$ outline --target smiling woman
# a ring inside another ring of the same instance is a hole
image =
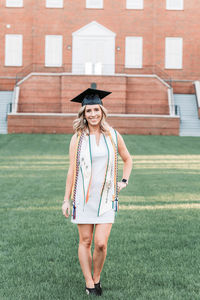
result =
[[[64,217],[69,217],[70,211],[70,196],[73,202],[72,223],[78,224],[79,238],[79,259],[86,284],[86,294],[102,295],[102,288],[100,282],[100,276],[104,263],[106,257],[108,240],[115,217],[115,213],[118,209],[118,193],[127,186],[132,167],[132,160],[130,155],[120,134],[109,125],[106,120],[107,114],[101,99],[110,94],[109,92],[93,89],[88,89],[75,98],[71,101],[82,103],[82,107],[78,113],[78,117],[74,122],[74,127],[75,133],[71,139],[69,152],[70,156],[70,164],[67,177],[65,195],[62,209]],[[123,179],[118,183],[118,152],[124,162],[123,175]],[[92,263],[91,246],[94,232],[94,245],[95,246],[93,254],[93,277],[92,274]]]

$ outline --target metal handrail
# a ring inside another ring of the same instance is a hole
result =
[[[7,122],[7,118],[8,114],[12,112],[12,102],[8,103],[7,102],[6,109],[6,115],[5,119]]]
[[[181,113],[180,106],[178,105],[174,105],[175,109],[175,115],[180,117],[180,122],[181,120]]]

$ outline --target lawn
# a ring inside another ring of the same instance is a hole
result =
[[[120,210],[118,214],[109,239],[107,259],[105,263],[101,278],[104,292],[102,299],[173,300],[185,299],[190,300],[200,299],[200,142],[199,138],[153,136],[130,136],[126,135],[125,141],[134,161],[134,168],[127,188],[120,193]],[[67,169],[69,164],[68,149],[71,135],[0,135],[0,210],[1,226],[0,259],[1,270],[0,275],[0,300],[59,300],[81,300],[88,299],[84,291],[84,280],[81,272],[77,255],[78,241],[77,227],[62,216],[61,208],[64,192]],[[119,160],[119,173],[121,179],[122,169],[122,164]]]

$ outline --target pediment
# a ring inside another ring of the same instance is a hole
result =
[[[86,37],[96,36],[111,37],[115,37],[116,35],[116,34],[107,28],[95,21],[92,22],[88,24],[76,31],[72,34],[73,36]]]

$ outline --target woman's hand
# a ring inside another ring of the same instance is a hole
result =
[[[62,210],[63,214],[66,218],[68,218],[70,214],[70,202],[67,200],[68,201],[64,201],[62,206]]]
[[[118,192],[122,191],[121,190],[127,186],[128,185],[124,182],[120,181],[119,183],[118,181]]]

